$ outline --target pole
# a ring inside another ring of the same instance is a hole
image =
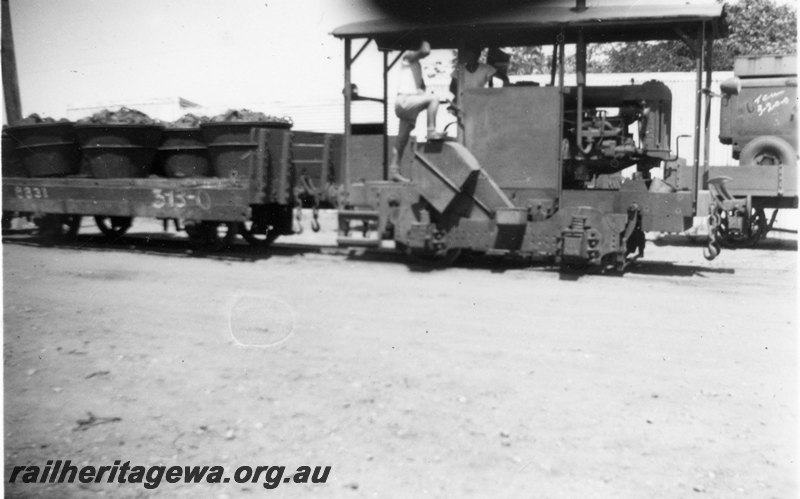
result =
[[[351,145],[351,104],[352,100],[351,77],[351,66],[352,62],[351,57],[351,38],[345,38],[344,71],[344,136],[343,159],[345,188],[349,190],[350,184],[350,169],[349,164]]]
[[[564,64],[565,62],[565,33],[563,29],[557,36],[556,40],[558,48],[558,74],[559,96],[561,103],[560,116],[564,116],[564,108],[565,70]],[[562,192],[563,184],[563,171],[565,159],[563,155],[563,147],[559,146],[559,159],[558,168],[559,168],[557,184],[558,200],[559,204]],[[560,142],[563,140],[561,123],[558,123]]]
[[[14,124],[22,119],[22,115],[18,80],[14,45],[11,24],[9,0],[2,0],[2,82],[4,90],[4,99],[6,114],[6,118],[9,124]]]
[[[576,143],[578,154],[583,154],[582,126],[583,120],[584,89],[586,82],[586,45],[584,37],[583,29],[579,27],[576,48],[576,63],[577,105],[576,128]]]
[[[706,60],[705,64],[706,70],[705,93],[705,111],[704,134],[704,159],[703,163],[704,169],[704,177],[708,170],[710,155],[710,142],[711,114],[712,96],[710,92],[712,84],[712,61],[713,37],[710,36],[706,38],[705,53]]]
[[[700,178],[700,161],[701,131],[701,120],[702,104],[701,106],[704,63],[705,31],[705,23],[703,21],[698,31],[695,55],[696,55],[696,91],[695,114],[694,153],[693,155],[694,167],[692,185],[692,193],[693,215],[697,215],[697,206]]]
[[[383,176],[384,180],[388,180],[389,154],[388,116],[388,74],[389,70],[388,61],[388,50],[384,50],[383,53]]]

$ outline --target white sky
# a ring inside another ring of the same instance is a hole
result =
[[[56,118],[65,117],[68,105],[91,104],[159,97],[183,97],[208,107],[241,108],[252,102],[284,101],[294,103],[342,97],[343,43],[329,34],[338,25],[382,16],[366,7],[366,0],[9,0],[15,44],[23,117],[35,112]],[[379,62],[377,58],[357,64],[355,78],[364,94],[379,94],[378,81],[369,72],[379,73]],[[663,3],[687,0],[659,0]]]
[[[242,103],[270,100],[302,101],[340,96],[343,82],[342,42],[329,34],[336,26],[377,16],[356,0],[9,0],[14,37],[23,117],[34,112],[58,118],[65,116],[68,105],[115,101],[133,98],[180,96],[207,106],[242,107]]]

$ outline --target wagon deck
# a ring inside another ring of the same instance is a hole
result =
[[[254,197],[249,181],[229,179],[168,179],[162,178],[128,179],[50,178],[6,178],[3,183],[3,210],[8,211],[59,214],[69,214],[187,219],[229,221],[246,221],[250,215],[250,206]]]

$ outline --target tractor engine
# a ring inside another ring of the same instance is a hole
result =
[[[671,92],[667,86],[657,81],[651,81],[640,85],[584,87],[582,109],[578,116],[577,87],[570,87],[565,98],[565,116],[563,133],[562,156],[564,160],[564,185],[573,188],[581,188],[596,175],[615,173],[634,165],[646,178],[650,169],[659,166],[662,161],[670,157]],[[635,130],[631,131],[631,125],[636,125]]]

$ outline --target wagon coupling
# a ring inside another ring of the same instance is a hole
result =
[[[338,233],[337,242],[339,246],[380,246],[381,242],[381,234],[379,233],[380,215],[378,211],[366,210],[340,210],[338,214]]]
[[[703,251],[704,258],[710,261],[716,258],[719,254],[721,250],[721,245],[718,239],[718,234],[720,230],[721,222],[721,215],[723,211],[722,207],[717,202],[713,202],[709,207],[708,226],[708,242]]]
[[[319,216],[319,210],[318,206],[315,205],[312,210],[312,216],[311,227],[313,231],[315,233],[320,231],[321,227],[318,220]]]
[[[294,210],[294,221],[293,232],[298,235],[303,233],[302,218],[302,211],[301,204],[299,200]]]

